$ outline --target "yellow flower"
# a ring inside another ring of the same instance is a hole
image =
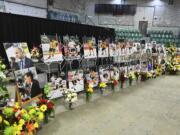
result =
[[[0,123],[1,125],[3,118],[2,120],[2,116],[0,116]]]
[[[45,105],[41,105],[40,109],[43,113],[44,112],[47,110],[47,106]]]
[[[41,112],[39,112],[38,116],[38,120],[41,121],[44,119],[44,114]]]
[[[24,119],[20,119],[19,122],[20,125],[24,125],[25,121]]]
[[[147,77],[150,77],[148,78],[152,77],[152,73],[151,72],[147,72]]]
[[[35,109],[31,109],[29,112],[30,115],[32,115],[36,112]]]
[[[34,128],[38,128],[39,126],[37,122],[34,123]]]
[[[21,112],[23,114],[27,113],[28,112],[24,109],[22,109]]]
[[[19,109],[20,107],[19,103],[17,101],[15,104],[15,108]]]
[[[87,90],[87,92],[93,93],[93,88],[91,87],[90,86]]]
[[[105,82],[101,82],[99,86],[101,87],[99,88],[105,88],[107,86]]]

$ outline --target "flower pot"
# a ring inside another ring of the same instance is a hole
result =
[[[49,115],[46,111],[44,114],[44,123],[48,123],[49,119]]]
[[[103,94],[103,88],[100,88],[100,93]]]
[[[133,80],[131,79],[129,79],[129,86],[133,86],[132,85]]]
[[[69,104],[69,110],[73,110],[73,106],[72,108],[73,103],[71,101]]]

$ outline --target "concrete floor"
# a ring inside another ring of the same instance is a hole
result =
[[[44,125],[42,129],[37,133],[40,135],[180,135],[180,76],[163,76],[156,79],[153,79],[135,86],[131,87],[111,93],[105,96],[102,96],[99,98],[94,99],[94,101],[78,106],[72,111],[57,111],[55,119],[51,120],[48,124]]]

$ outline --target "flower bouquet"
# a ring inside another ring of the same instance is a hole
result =
[[[41,56],[39,48],[35,47],[33,47],[33,49],[31,51],[31,57],[33,62],[38,62],[41,58]]]
[[[146,81],[148,79],[147,74],[147,72],[140,72],[141,80],[142,81]]]
[[[129,82],[129,86],[131,86],[133,81],[133,79],[134,81],[136,77],[134,72],[132,71],[130,71],[128,75]]]
[[[166,68],[167,70],[170,74],[176,74],[178,71],[177,64],[178,66],[177,58],[175,58],[177,52],[177,48],[173,46],[170,46],[170,47],[166,49],[169,55],[169,58],[166,64]]]
[[[118,79],[117,81],[116,77],[111,77],[111,87],[113,91],[116,85],[117,87],[118,83]]]
[[[162,73],[162,66],[160,64],[158,67],[157,65],[156,72],[156,76],[160,76]]]
[[[136,71],[134,73],[136,80],[136,82],[138,82],[140,74],[140,72]]]
[[[64,98],[67,103],[69,103],[69,109],[72,110],[72,104],[78,100],[77,95],[77,94],[74,90],[70,89],[72,90],[68,89],[64,89],[63,94]]]
[[[44,112],[45,116],[45,121],[47,124],[48,120],[48,118],[51,114],[53,118],[55,114],[54,115],[55,111],[55,109],[54,111],[55,106],[53,102],[49,100],[41,98],[37,104],[40,108],[40,110]]]
[[[173,56],[174,57],[177,51],[177,48],[175,46],[171,45],[170,47],[166,48],[167,53],[170,55],[171,58]]]
[[[104,82],[100,82],[99,86],[101,94],[103,94],[103,89],[107,87],[107,84]]]
[[[44,111],[46,110],[40,108],[36,106],[29,106],[25,109],[21,108],[17,102],[13,107],[5,107],[0,115],[0,131],[4,131],[3,132],[2,134],[7,135],[32,135],[36,133],[38,129],[40,124],[41,124],[44,119]]]
[[[86,91],[86,101],[89,101],[94,91],[93,89],[93,85],[92,84],[88,84]]]

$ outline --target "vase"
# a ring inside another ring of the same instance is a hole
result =
[[[44,123],[48,123],[49,119],[49,115],[48,112],[45,112],[44,115]]]
[[[103,94],[103,88],[100,88],[100,93]]]
[[[114,82],[112,83],[111,84],[111,88],[114,93],[115,87]]]
[[[121,81],[121,82],[120,85],[121,83],[121,88],[124,88],[125,81]]]
[[[73,106],[72,108],[73,103],[71,102],[69,102],[69,110],[73,110]]]
[[[129,80],[129,86],[132,86],[132,81],[134,80],[130,79]]]

